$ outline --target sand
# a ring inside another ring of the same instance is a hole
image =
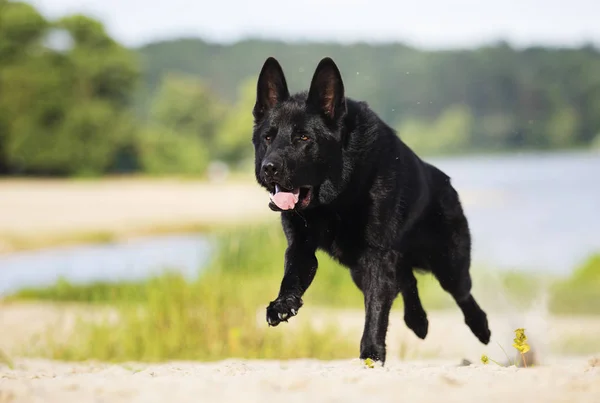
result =
[[[302,360],[278,361],[232,359],[213,363],[189,362],[107,364],[96,362],[72,363],[19,357],[16,353],[19,344],[50,324],[69,330],[77,313],[84,313],[90,318],[96,311],[89,307],[59,306],[40,303],[0,303],[0,348],[13,355],[14,369],[0,363],[0,402],[170,402],[354,402],[515,402],[600,402],[600,357],[592,353],[575,356],[559,355],[550,343],[584,334],[593,336],[600,333],[600,317],[573,317],[553,318],[534,313],[531,317],[502,314],[492,315],[493,344],[485,347],[475,340],[457,312],[430,312],[430,332],[426,340],[417,339],[403,324],[401,312],[393,311],[388,339],[388,353],[390,357],[385,367],[368,369],[353,357],[337,361]],[[362,310],[325,310],[307,306],[301,313],[316,325],[335,320],[345,333],[358,343],[363,317]],[[511,354],[512,330],[517,324],[526,326],[530,342],[539,354],[535,368],[518,368],[505,364],[507,360],[498,343]],[[507,367],[501,367],[492,363],[484,366],[479,359],[484,353]],[[293,332],[299,322],[290,322],[284,331]],[[265,324],[261,309],[256,320]],[[464,358],[471,361],[472,365],[460,366]]]
[[[163,180],[125,179],[108,179],[99,181],[29,180],[0,181],[0,231],[25,233],[65,231],[70,230],[105,230],[122,229],[139,225],[157,225],[176,222],[198,221],[210,223],[241,219],[245,215],[268,214],[268,194],[251,181],[216,184],[200,181],[167,179]]]
[[[63,363],[40,360],[18,360],[15,370],[0,367],[0,402],[42,402],[46,403],[85,402],[179,402],[349,402],[490,402],[560,402],[597,403],[600,399],[600,363],[591,359],[565,360],[551,365],[534,368],[503,367],[479,364],[461,367],[451,362],[430,361],[426,362],[411,362],[391,361],[383,368],[366,369],[357,359],[325,362],[313,360],[295,360],[286,362],[229,360],[213,363],[176,362],[153,365],[131,363],[124,365],[112,365],[96,363],[80,364]]]

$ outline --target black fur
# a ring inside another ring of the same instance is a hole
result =
[[[308,92],[290,96],[281,66],[274,58],[267,58],[259,76],[254,117],[255,174],[259,184],[272,193],[276,184],[285,189],[300,189],[300,200],[294,210],[282,211],[271,202],[268,207],[281,213],[282,224],[288,243],[285,255],[285,270],[278,297],[266,309],[267,322],[274,326],[296,314],[302,305],[302,297],[314,278],[317,268],[316,249],[323,250],[349,269],[353,280],[364,295],[366,316],[360,347],[360,358],[386,361],[385,343],[390,307],[399,293],[403,297],[405,324],[424,340],[428,331],[428,320],[418,294],[414,268],[432,272],[446,292],[451,294],[462,311],[467,325],[481,342],[487,344],[490,339],[487,317],[471,294],[470,262],[471,244],[469,228],[458,195],[446,174],[419,158],[366,104],[345,97],[342,76],[331,58],[324,58],[317,67]]]

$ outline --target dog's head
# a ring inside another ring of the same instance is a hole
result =
[[[275,211],[307,209],[331,200],[331,183],[336,180],[335,175],[341,175],[342,164],[341,160],[343,123],[346,112],[346,102],[341,74],[332,59],[326,57],[318,64],[311,82],[309,91],[290,96],[283,71],[278,61],[271,57],[265,61],[258,79],[256,102],[253,110],[254,120],[253,143],[255,151],[255,173],[258,183],[269,191],[271,195],[270,208]]]

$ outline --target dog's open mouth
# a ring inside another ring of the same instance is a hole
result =
[[[270,199],[280,210],[291,210],[295,208],[305,208],[310,202],[312,193],[310,187],[301,187],[293,189],[286,189],[275,183],[274,190],[270,195]]]

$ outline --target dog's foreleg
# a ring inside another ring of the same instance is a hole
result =
[[[396,253],[392,251],[383,251],[370,249],[364,253],[359,261],[359,265],[355,270],[359,271],[362,276],[361,287],[364,295],[365,313],[365,322],[360,347],[360,359],[368,358],[385,364],[386,354],[386,337],[390,312],[393,302],[397,295],[396,274],[395,266],[397,259]]]
[[[276,326],[282,321],[286,321],[291,317],[296,315],[303,304],[302,297],[312,282],[316,273],[318,265],[317,259],[315,255],[316,247],[308,238],[292,240],[285,252],[285,269],[284,276],[282,280],[278,297],[268,305],[266,312],[266,318],[269,325]]]

